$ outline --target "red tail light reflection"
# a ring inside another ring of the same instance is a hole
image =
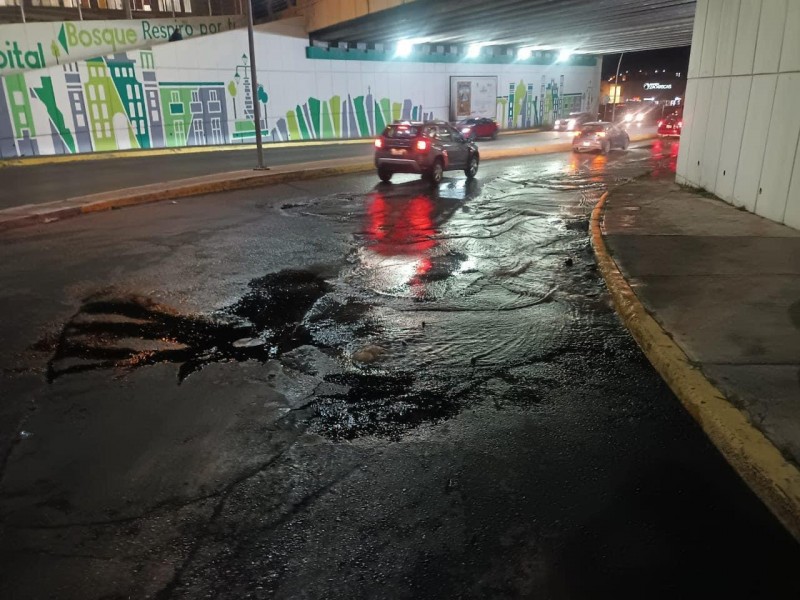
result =
[[[381,194],[375,193],[367,209],[367,234],[370,240],[376,243],[370,248],[377,253],[386,256],[410,255],[421,254],[435,246],[436,242],[432,238],[435,233],[433,218],[434,207],[431,199],[425,196],[417,196],[410,200],[399,200],[390,202]]]
[[[652,178],[656,178],[664,175],[664,166],[671,173],[675,174],[677,165],[677,159],[679,152],[679,141],[673,140],[666,142],[660,139],[656,139],[651,148],[651,156],[654,162],[655,167],[651,174]]]

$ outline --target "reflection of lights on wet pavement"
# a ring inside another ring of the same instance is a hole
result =
[[[463,260],[458,269],[460,273],[469,273],[475,271],[477,268],[477,262],[474,257],[470,256]]]
[[[401,199],[386,199],[381,193],[376,193],[369,201],[367,209],[368,221],[366,231],[371,244],[370,249],[379,254],[387,256],[418,254],[433,247],[436,243],[432,238],[435,232],[432,215],[433,205],[430,198],[420,195],[409,200]]]
[[[361,257],[362,264],[369,270],[372,289],[387,291],[411,284],[421,283],[420,277],[425,275],[431,268],[432,264],[427,252],[436,246],[437,242],[432,238],[436,234],[433,218],[434,207],[431,199],[424,195],[417,195],[411,198],[386,198],[382,193],[376,193],[368,199],[366,232],[369,244]]]
[[[654,168],[652,172],[652,177],[659,177],[665,174],[664,169],[666,168],[667,172],[674,174],[676,170],[680,144],[679,139],[663,139],[659,138],[654,141],[651,147],[651,157],[654,163]]]

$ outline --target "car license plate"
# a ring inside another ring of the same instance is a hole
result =
[[[582,142],[582,145],[587,147],[591,145],[591,142],[587,141],[583,141],[585,142]]]
[[[394,155],[403,155],[406,153],[405,149],[391,149],[391,154]]]

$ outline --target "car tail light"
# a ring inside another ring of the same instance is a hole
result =
[[[659,127],[663,126],[664,122],[663,120],[659,120],[657,126]]]
[[[682,128],[682,121],[679,121],[677,126],[680,128]]]
[[[383,146],[383,139],[381,138],[377,138],[376,140],[375,138],[374,144],[376,148],[382,148]]]
[[[419,139],[416,143],[416,147],[417,151],[422,152],[426,152],[430,150],[430,144],[429,140],[425,139]]]
[[[606,132],[600,131],[602,132],[597,132],[597,137],[602,137],[600,138],[606,137]]]

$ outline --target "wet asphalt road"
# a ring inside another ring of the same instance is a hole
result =
[[[0,162],[0,210],[28,204],[37,204],[149,184],[159,183],[212,174],[252,169],[256,164],[255,148],[241,150],[228,147],[220,151],[178,152],[166,155],[149,155],[135,152],[112,159],[82,155],[80,163],[62,162],[5,167]],[[266,144],[264,148],[265,165],[271,167],[323,160],[363,157],[367,162],[372,158],[374,149],[371,140],[345,143],[296,143],[289,145]],[[504,134],[494,141],[481,141],[481,145],[490,149],[509,149],[569,141],[569,133],[545,131],[536,133],[518,132]],[[630,130],[633,135],[641,130]]]
[[[122,210],[4,234],[0,289],[5,317],[0,324],[2,380],[0,598],[695,598],[797,598],[800,549],[725,463],[644,358],[614,313],[593,259],[587,234],[589,212],[603,190],[652,171],[669,177],[677,152],[670,142],[601,157],[557,155],[484,163],[474,183],[452,173],[436,191],[409,175],[382,186],[373,175],[355,175]]]

